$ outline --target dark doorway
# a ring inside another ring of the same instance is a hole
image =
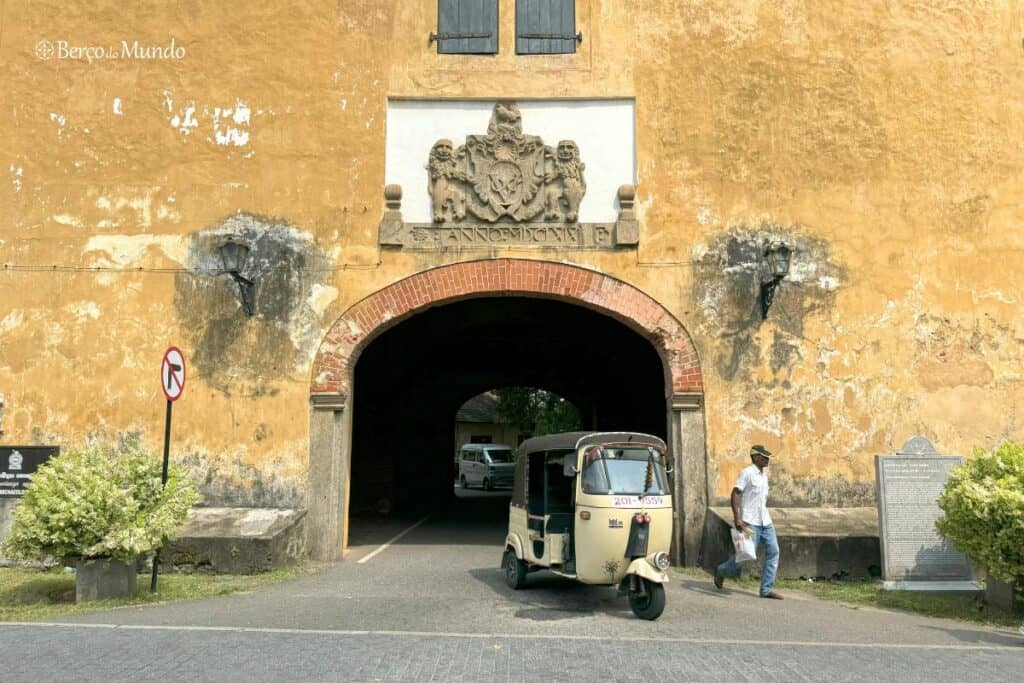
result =
[[[521,297],[481,297],[428,309],[378,336],[360,355],[354,375],[350,514],[356,518],[362,514],[421,514],[448,507],[453,499],[452,461],[456,446],[452,427],[457,410],[469,399],[492,387],[522,386],[543,388],[566,398],[579,409],[585,429],[642,431],[666,437],[665,375],[663,365],[651,343],[615,319],[567,302]]]

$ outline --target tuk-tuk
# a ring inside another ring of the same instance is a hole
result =
[[[664,608],[673,516],[667,473],[671,471],[665,443],[659,437],[633,432],[569,432],[524,440],[517,453],[503,566],[506,582],[513,590],[525,587],[527,573],[541,569],[588,584],[616,585],[629,596],[629,603],[636,617],[651,620],[658,619]]]

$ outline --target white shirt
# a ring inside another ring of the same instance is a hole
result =
[[[767,508],[767,498],[769,489],[767,471],[761,471],[756,465],[752,464],[741,470],[734,487],[742,492],[741,503],[742,521],[747,524],[762,526],[772,525],[772,521]]]

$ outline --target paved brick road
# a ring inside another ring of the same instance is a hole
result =
[[[394,544],[361,563],[404,524],[353,529],[351,555],[341,564],[255,592],[207,600],[114,610],[70,619],[75,626],[0,625],[0,681],[185,679],[190,680],[386,680],[663,681],[696,680],[749,681],[1024,681],[1024,639],[1012,631],[887,611],[846,608],[798,593],[781,602],[759,599],[749,590],[716,591],[708,578],[678,577],[668,586],[666,613],[656,622],[637,621],[614,589],[582,585],[542,572],[530,575],[527,590],[509,591],[499,569],[507,497],[473,494],[451,516],[432,518]]]
[[[596,638],[559,638],[330,633],[313,631],[182,630],[157,627],[24,626],[0,626],[5,655],[1,679],[6,682],[61,680],[146,681],[153,680],[268,681],[272,680],[425,681],[729,681],[941,681],[974,680],[988,682],[1020,681],[1024,667],[1024,648],[951,648],[854,646],[850,645],[627,641]]]

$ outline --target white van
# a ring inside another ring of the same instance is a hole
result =
[[[480,486],[488,491],[496,487],[512,487],[514,472],[513,447],[501,444],[466,444],[460,449],[459,460],[459,482],[462,488],[473,486]]]

